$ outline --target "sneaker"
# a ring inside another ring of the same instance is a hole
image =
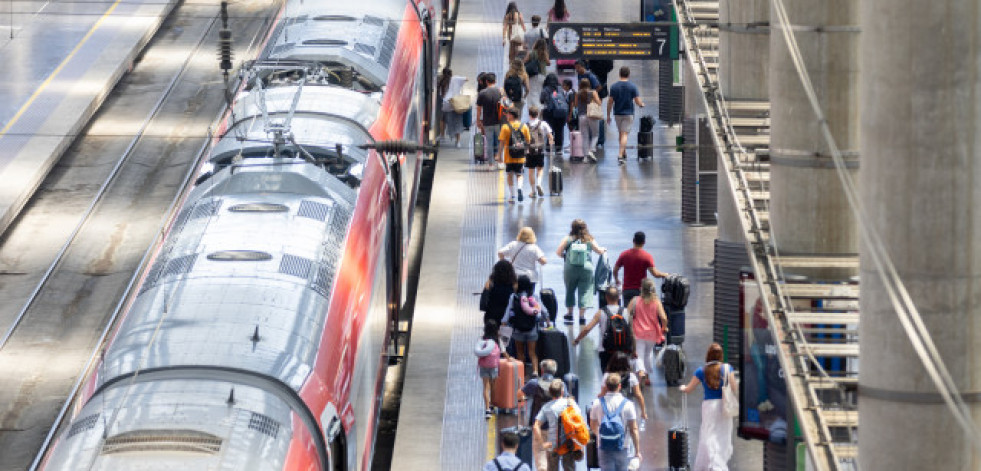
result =
[[[566,324],[570,324],[570,325],[574,323],[574,319],[572,315],[571,314],[567,314],[564,316],[564,320]]]
[[[625,156],[622,156],[618,158],[618,164],[621,165],[625,165],[626,161],[626,160]]]
[[[489,420],[493,415],[493,413],[492,408],[487,408],[485,411],[485,420]]]
[[[537,191],[539,196],[544,197],[545,194],[541,185],[537,185]]]
[[[515,198],[512,196],[508,198],[508,203],[513,204],[515,203]]]
[[[586,157],[589,163],[597,163],[597,159],[596,158],[592,152],[590,152]]]
[[[533,188],[532,191],[530,191],[529,197],[533,199],[537,198],[538,195],[537,194]]]
[[[504,163],[502,162],[497,164],[497,169],[500,170],[504,170],[506,167]]]
[[[522,189],[518,189],[517,192],[517,201],[519,202],[523,201],[523,194]]]
[[[584,325],[586,324],[586,320],[585,317],[580,317],[579,319],[579,323],[580,325]]]

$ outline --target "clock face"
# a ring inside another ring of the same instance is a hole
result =
[[[578,33],[573,29],[567,27],[558,28],[553,36],[553,41],[556,51],[562,54],[573,54],[578,48],[580,39]]]

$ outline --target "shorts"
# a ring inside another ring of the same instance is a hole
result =
[[[512,334],[512,340],[522,342],[532,342],[537,341],[539,336],[537,327],[527,332],[523,332],[515,329]]]
[[[489,368],[479,367],[479,377],[483,378],[487,378],[494,379],[498,377],[498,371],[499,371],[497,367]]]
[[[634,115],[615,115],[614,117],[617,128],[619,132],[629,133],[632,127],[634,119]]]
[[[506,163],[506,167],[505,169],[507,173],[514,173],[521,174],[523,171],[524,163]]]
[[[544,154],[540,154],[536,155],[532,154],[526,157],[524,166],[527,168],[543,168],[545,159]]]

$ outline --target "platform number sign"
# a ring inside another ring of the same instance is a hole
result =
[[[677,48],[672,47],[671,42],[670,26],[662,24],[638,23],[603,24],[571,23],[554,23],[549,25],[549,33],[551,49],[550,56],[559,59],[651,59],[656,60],[676,58]]]

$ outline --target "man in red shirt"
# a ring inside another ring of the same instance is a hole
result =
[[[623,252],[619,256],[613,268],[613,276],[618,287],[621,283],[619,276],[620,267],[624,269],[624,277],[622,286],[623,300],[623,306],[628,306],[632,298],[640,294],[641,283],[648,273],[657,278],[665,278],[669,274],[656,270],[653,256],[642,248],[646,242],[646,234],[639,231],[634,234],[633,241],[634,247]]]

